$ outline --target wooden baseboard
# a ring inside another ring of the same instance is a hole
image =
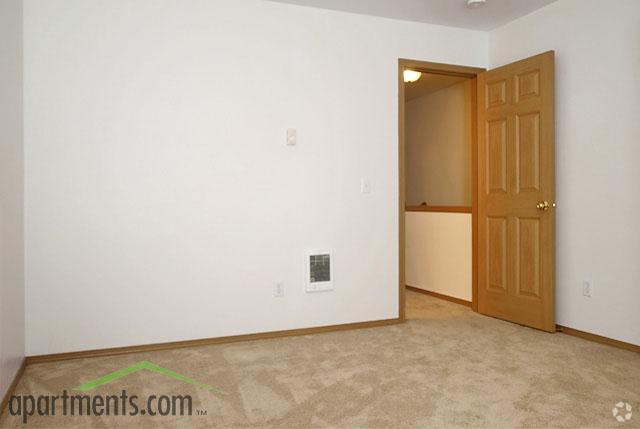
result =
[[[111,356],[117,355],[183,348],[248,341],[323,333],[338,331],[378,327],[402,323],[399,318],[382,320],[335,325],[260,333],[221,337],[152,344],[101,349],[73,352],[30,356],[26,357],[26,365],[76,359]]]
[[[434,297],[465,306],[470,307],[472,306],[472,302],[442,294],[426,290],[411,286],[406,285],[406,289]]]
[[[12,382],[9,387],[4,396],[0,402],[0,417],[2,416],[3,412],[7,407],[11,396],[14,393],[18,383],[24,372],[27,364],[26,358],[23,358],[20,366],[14,377]]]
[[[556,325],[556,330],[565,334],[581,338],[590,341],[595,342],[606,345],[612,346],[618,348],[640,353],[640,346],[633,344],[590,333],[567,327],[560,325]]]

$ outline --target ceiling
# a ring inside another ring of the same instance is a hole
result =
[[[423,73],[418,81],[410,83],[405,83],[405,100],[408,101],[421,96],[438,91],[468,79],[465,77],[461,77],[444,75]]]
[[[494,29],[551,3],[557,0],[487,0],[485,5],[475,9],[466,8],[466,0],[271,0],[283,3],[287,3],[320,8],[412,21],[486,31]]]

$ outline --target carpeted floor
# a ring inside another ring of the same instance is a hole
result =
[[[465,307],[408,291],[407,314],[411,320],[404,324],[377,328],[111,357],[87,359],[28,366],[17,388],[18,394],[59,394],[81,384],[145,360],[220,389],[222,393],[195,386],[148,370],[142,370],[87,392],[92,395],[120,394],[123,389],[142,398],[152,395],[192,395],[194,416],[174,416],[81,416],[29,417],[27,425],[6,411],[0,419],[0,427],[234,427],[338,428],[545,427],[640,428],[640,355],[560,334],[548,334],[475,314]],[[634,407],[630,420],[618,424],[611,411],[620,400]]]

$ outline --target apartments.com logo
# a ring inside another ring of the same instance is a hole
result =
[[[90,395],[82,393],[70,394],[65,389],[61,395],[12,395],[9,402],[9,411],[12,416],[20,416],[23,423],[27,423],[29,418],[36,415],[46,417],[59,415],[66,416],[146,416],[192,416],[194,412],[191,395],[150,395],[144,399],[136,395],[130,395],[123,389],[120,395]],[[133,373],[143,370],[149,370],[180,381],[214,392],[223,393],[220,389],[208,385],[147,361],[143,361],[128,367],[75,387],[71,390],[79,392],[87,392],[105,384],[113,382]],[[196,415],[206,415],[206,410],[196,410]]]

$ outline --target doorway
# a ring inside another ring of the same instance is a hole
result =
[[[401,319],[406,316],[406,289],[411,290],[477,308],[475,239],[477,234],[475,216],[477,204],[476,186],[477,143],[476,108],[477,75],[485,69],[402,59],[399,63],[400,217],[400,287]],[[420,262],[426,259],[433,263],[428,267]],[[458,263],[457,267],[451,266],[452,261]]]
[[[417,82],[422,75],[433,77],[432,81],[464,78],[470,84],[471,162],[469,168],[471,176],[471,308],[482,314],[550,332],[555,332],[555,187],[554,52],[550,51],[487,71],[478,68],[400,59],[398,72],[399,98],[399,319],[405,320],[406,256],[407,213],[439,211],[443,212],[468,211],[468,207],[431,204],[413,191],[409,202],[407,192],[407,141],[406,100],[411,94],[405,83],[405,72],[409,82]],[[438,199],[432,195],[427,198]]]

